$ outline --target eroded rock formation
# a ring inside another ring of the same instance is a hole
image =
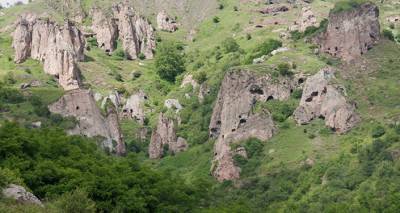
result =
[[[157,16],[157,28],[160,30],[171,32],[175,32],[178,28],[178,24],[177,24],[175,19],[170,17],[166,12],[164,9],[163,11],[159,12]]]
[[[289,11],[289,8],[286,6],[283,5],[279,6],[269,6],[265,8],[259,10],[260,13],[265,14],[271,14],[276,15],[276,14]]]
[[[142,91],[139,91],[139,92],[130,96],[127,100],[125,105],[122,110],[121,117],[137,120],[136,121],[141,124],[144,124],[145,117],[144,104],[145,102],[148,98],[146,94]]]
[[[64,117],[70,116],[75,117],[78,122],[75,128],[69,131],[70,134],[79,135],[83,135],[90,137],[100,136],[104,138],[102,145],[104,148],[119,155],[125,154],[125,144],[124,144],[121,131],[119,127],[118,115],[112,103],[107,103],[106,107],[107,117],[103,116],[100,110],[97,106],[91,91],[79,89],[68,92],[56,102],[49,106],[49,110],[53,113],[60,114]],[[117,142],[115,146],[113,142]]]
[[[268,75],[264,75],[256,74],[246,70],[232,70],[226,74],[222,83],[214,109],[209,128],[211,137],[217,139],[214,149],[214,156],[213,165],[211,172],[219,181],[237,179],[240,175],[240,168],[235,165],[233,159],[234,152],[231,148],[232,143],[238,142],[252,138],[256,138],[265,141],[272,137],[277,130],[269,112],[256,112],[255,107],[258,101],[264,102],[275,99],[284,100],[288,98],[296,85],[291,79],[284,77],[280,77],[276,79]]]
[[[96,35],[98,46],[104,50],[105,52],[110,53],[114,51],[116,49],[118,36],[118,26],[115,19],[112,17],[108,17],[101,9],[97,8],[93,8],[91,12],[92,16],[92,30]]]
[[[29,19],[21,16],[16,25],[16,28],[13,34],[13,47],[15,50],[15,57],[14,61],[17,63],[22,63],[29,57],[44,62],[44,71],[49,74],[56,76],[59,80],[59,84],[66,90],[78,89],[80,85],[80,73],[77,64],[78,61],[84,60],[84,55],[83,53],[85,45],[84,39],[82,34],[78,28],[68,21],[65,22],[64,27],[46,19],[37,18]]]
[[[304,86],[302,98],[299,107],[295,110],[294,115],[295,120],[300,124],[306,124],[316,118],[321,118],[325,119],[325,124],[339,133],[344,133],[348,131],[357,124],[360,119],[355,110],[355,105],[347,102],[345,96],[340,91],[340,90],[331,83],[334,78],[334,70],[329,68],[323,69],[315,75],[307,79]]]
[[[157,159],[163,157],[165,151],[167,150],[172,153],[176,153],[184,151],[189,147],[185,139],[176,137],[176,122],[172,119],[161,113],[159,117],[158,123],[156,129],[152,133],[151,140],[148,151],[150,159]]]
[[[121,4],[115,4],[112,8],[114,16],[118,21],[118,25],[119,37],[122,42],[122,44],[125,54],[128,59],[136,59],[140,53],[144,54],[147,59],[152,59],[154,55],[153,52],[156,46],[154,31],[153,27],[150,24],[145,18],[136,13],[132,7],[126,4],[119,3]]]
[[[302,8],[301,15],[298,21],[295,22],[293,26],[290,27],[290,30],[293,31],[297,30],[301,32],[304,32],[307,28],[312,26],[316,27],[319,25],[315,16],[311,9],[311,7],[307,6],[306,6]]]
[[[350,62],[367,52],[379,40],[380,36],[379,11],[378,7],[372,3],[364,3],[350,10],[339,12],[331,12],[329,16],[329,22],[326,31],[314,38],[314,42],[319,45],[320,51],[342,59],[346,62]]]
[[[3,189],[2,193],[4,197],[13,199],[21,203],[26,204],[34,204],[38,205],[43,206],[42,202],[33,194],[27,191],[26,190],[24,187],[17,185],[13,184],[9,184],[8,186]]]

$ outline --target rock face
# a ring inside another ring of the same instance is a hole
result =
[[[183,109],[183,107],[179,102],[179,100],[175,99],[167,99],[166,101],[165,99],[164,105],[166,108],[171,109],[175,109],[176,111],[177,112],[178,112]]]
[[[331,12],[329,16],[329,22],[326,31],[317,36],[314,41],[319,47],[321,52],[327,53],[335,57],[340,58],[346,62],[350,62],[367,52],[379,40],[380,34],[380,26],[378,18],[379,16],[379,10],[377,6],[371,3],[364,3],[351,10],[339,12],[337,13]]]
[[[112,8],[114,16],[118,21],[118,25],[119,37],[122,42],[122,44],[125,54],[128,59],[137,59],[140,53],[144,54],[147,59],[152,59],[154,55],[153,52],[156,46],[154,31],[153,27],[150,24],[146,19],[135,13],[132,7],[126,4],[119,3],[121,4],[115,4]]]
[[[116,49],[118,36],[118,26],[115,19],[111,17],[107,17],[106,15],[101,9],[97,8],[93,8],[91,13],[92,15],[92,21],[93,19],[92,28],[93,32],[96,34],[97,42],[100,48],[102,48],[105,52],[110,53],[114,51]]]
[[[142,91],[137,92],[139,93],[134,94],[128,98],[126,103],[122,110],[121,117],[137,120],[136,121],[141,124],[144,124],[145,116],[145,112],[143,108],[145,106],[143,106],[145,102],[148,98],[146,94]]]
[[[265,8],[259,10],[260,13],[265,14],[273,14],[275,15],[282,12],[286,12],[290,10],[289,9],[287,6],[281,5],[283,6],[269,6]]]
[[[157,28],[160,30],[171,32],[175,32],[178,28],[178,24],[176,23],[175,19],[171,18],[166,12],[166,11],[162,10],[164,11],[159,12],[157,16]]]
[[[298,21],[296,21],[294,25],[290,27],[290,30],[293,31],[297,30],[301,32],[304,32],[307,28],[308,27],[314,26],[316,27],[319,25],[315,16],[311,9],[311,7],[307,6],[306,6],[302,8],[302,10],[301,15]]]
[[[29,57],[44,62],[44,71],[49,74],[56,76],[59,80],[59,84],[66,90],[78,89],[80,85],[80,75],[77,62],[84,60],[84,54],[83,54],[85,43],[83,36],[80,30],[67,20],[63,26],[60,26],[54,22],[44,19],[37,18],[31,19],[21,17],[16,25],[16,29],[13,34],[13,47],[15,50],[15,57],[14,61],[17,63],[22,63]]]
[[[79,90],[74,90],[67,93],[56,102],[49,106],[49,110],[53,113],[60,114],[64,117],[72,116],[76,118],[78,122],[77,126],[68,132],[71,134],[78,135],[83,135],[90,137],[100,136],[105,138],[102,144],[102,146],[112,152],[114,152],[119,155],[125,154],[125,145],[123,141],[121,130],[120,131],[118,116],[112,103],[108,103],[106,107],[107,115],[106,117],[103,116],[100,110],[97,106],[91,91],[78,89]],[[116,145],[112,144],[116,141]]]
[[[219,181],[237,179],[240,175],[240,168],[234,165],[233,157],[234,153],[231,149],[231,144],[252,138],[257,138],[265,141],[272,137],[277,130],[273,122],[269,112],[255,112],[255,106],[258,101],[264,102],[274,99],[284,100],[290,97],[291,92],[296,86],[291,79],[282,77],[278,79],[274,79],[268,75],[258,75],[246,70],[232,70],[226,74],[222,83],[214,109],[209,128],[210,130],[210,137],[217,139],[214,149],[214,156],[213,165],[211,172]]]
[[[17,185],[13,184],[11,184],[6,187],[6,188],[3,189],[2,193],[4,197],[13,199],[24,204],[34,204],[38,205],[43,206],[41,201],[33,194],[27,191],[26,190],[24,187]]]
[[[355,112],[355,108],[354,104],[349,104],[339,90],[335,86],[330,83],[334,78],[334,71],[329,68],[323,69],[315,75],[307,79],[304,86],[302,98],[299,107],[295,110],[294,115],[295,120],[300,124],[307,124],[312,120],[319,117],[325,119],[325,124],[339,133],[344,133],[348,131],[357,124],[360,119],[358,115]]]
[[[186,140],[182,138],[177,138],[176,133],[176,127],[174,119],[169,118],[162,113],[161,113],[159,117],[158,123],[156,129],[152,131],[151,141],[149,147],[149,157],[152,159],[157,159],[162,157],[164,153],[164,147],[167,147],[170,152],[175,153],[185,151],[188,147]]]

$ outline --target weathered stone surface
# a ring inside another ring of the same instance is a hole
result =
[[[188,145],[185,139],[181,138],[177,138],[176,133],[176,124],[174,119],[169,118],[162,113],[161,113],[159,117],[158,123],[156,129],[152,131],[151,141],[149,147],[149,157],[152,159],[157,159],[162,157],[164,153],[164,146],[168,147],[169,152],[176,153],[187,150]]]
[[[259,10],[260,13],[265,14],[275,14],[283,12],[285,12],[289,11],[289,8],[286,6],[283,5],[279,6],[269,6],[265,8]]]
[[[137,120],[136,121],[141,124],[144,124],[145,117],[144,104],[147,100],[148,98],[146,94],[142,91],[140,91],[137,93],[132,95],[128,98],[126,103],[122,110],[121,115],[121,117]]]
[[[164,105],[166,108],[171,109],[175,109],[176,111],[177,112],[178,112],[183,109],[182,105],[178,102],[180,101],[176,99],[167,99],[166,101],[165,99]]]
[[[293,31],[297,30],[301,32],[304,32],[307,28],[312,26],[316,27],[319,25],[317,21],[317,19],[309,6],[306,6],[302,8],[302,10],[301,15],[298,21],[295,22],[293,26],[290,27],[290,30]]]
[[[200,85],[196,82],[197,81],[193,79],[193,75],[186,75],[182,81],[181,86],[179,87],[183,88],[188,85],[191,85],[194,90],[196,88]]]
[[[319,47],[322,52],[327,53],[335,57],[340,58],[346,62],[350,62],[358,58],[372,48],[375,43],[379,40],[380,36],[379,11],[378,7],[372,3],[364,3],[353,9],[346,11],[335,13],[330,13],[329,18],[329,22],[326,31],[317,36],[314,41]]]
[[[84,55],[83,53],[85,44],[83,36],[77,27],[68,21],[65,22],[64,26],[60,26],[54,22],[45,19],[28,17],[21,16],[16,25],[16,29],[13,34],[13,46],[15,50],[15,57],[14,61],[17,63],[22,63],[29,57],[44,62],[44,71],[59,78],[60,85],[66,90],[78,89],[80,85],[80,75],[77,62],[84,60]]]
[[[107,104],[106,109],[107,113],[107,117],[103,117],[100,110],[97,106],[91,91],[78,89],[79,90],[74,90],[67,93],[56,102],[49,106],[49,110],[53,113],[60,114],[64,117],[72,116],[76,118],[78,122],[77,126],[68,132],[71,134],[78,135],[84,135],[90,137],[101,136],[105,138],[102,145],[111,152],[114,152],[120,155],[125,153],[124,143],[122,139],[122,134],[119,128],[118,116],[113,104]],[[117,144],[116,146],[112,145],[114,140]]]
[[[240,175],[240,168],[234,165],[233,158],[234,152],[231,148],[231,143],[239,142],[251,138],[257,138],[264,141],[268,140],[277,131],[269,112],[254,112],[255,104],[260,101],[265,102],[273,99],[284,100],[288,98],[296,85],[293,80],[285,77],[281,77],[274,79],[268,75],[258,75],[246,70],[232,70],[227,73],[222,83],[214,109],[209,128],[211,137],[217,139],[214,149],[214,156],[213,165],[211,172],[219,181],[237,179]]]
[[[92,16],[92,26],[91,28],[96,35],[98,46],[104,50],[105,52],[109,53],[113,52],[116,48],[118,36],[118,26],[114,18],[112,17],[107,17],[106,15],[101,9],[97,8],[93,8],[91,12]]]
[[[177,24],[175,19],[170,17],[166,12],[164,9],[163,11],[159,12],[157,16],[157,28],[160,30],[171,32],[175,32],[178,28],[178,24]]]
[[[319,117],[325,119],[325,124],[339,133],[344,133],[348,131],[357,124],[360,119],[358,115],[356,114],[354,105],[347,102],[344,96],[331,82],[334,78],[334,70],[328,68],[323,69],[315,75],[307,79],[304,86],[302,98],[299,107],[295,110],[294,115],[295,120],[300,124],[307,124],[312,120]]]
[[[205,82],[201,84],[199,90],[198,98],[200,103],[202,103],[207,95],[209,95],[211,91],[209,87],[206,82]]]
[[[122,42],[122,44],[125,54],[128,59],[136,59],[140,53],[144,54],[147,59],[152,59],[154,55],[153,52],[156,46],[154,31],[153,27],[150,24],[146,19],[135,13],[132,7],[127,4],[119,3],[121,4],[114,4],[112,8],[115,17],[118,21],[119,38]]]
[[[17,185],[13,184],[9,184],[8,186],[3,189],[2,193],[4,197],[13,199],[24,204],[34,204],[38,205],[43,206],[42,202],[33,194],[27,191],[26,190],[24,187]]]

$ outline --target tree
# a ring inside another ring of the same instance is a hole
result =
[[[229,38],[225,39],[222,43],[222,48],[225,53],[235,52],[239,50],[240,48],[240,47],[237,43],[233,38]]]
[[[55,205],[59,212],[63,212],[67,213],[71,212],[80,213],[85,213],[96,212],[95,202],[88,198],[88,194],[84,191],[80,189],[76,189],[75,191],[64,193],[55,203]]]
[[[163,79],[171,82],[175,82],[175,77],[185,71],[184,60],[184,55],[181,50],[182,50],[181,46],[175,42],[168,41],[162,43],[158,47],[156,52],[155,61],[155,66],[157,74]]]

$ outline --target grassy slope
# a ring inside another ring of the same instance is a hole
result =
[[[318,161],[333,158],[343,152],[348,150],[356,143],[365,144],[371,142],[371,130],[379,123],[386,124],[400,114],[399,104],[398,82],[400,81],[398,56],[400,52],[399,46],[389,42],[385,41],[365,55],[368,62],[366,71],[361,71],[352,79],[339,78],[348,90],[349,98],[356,101],[359,105],[359,112],[363,118],[363,122],[354,130],[345,136],[339,136],[321,131],[325,128],[322,121],[318,120],[307,126],[298,126],[289,118],[289,128],[283,129],[265,145],[264,152],[266,156],[257,171],[258,175],[266,175],[273,169],[283,164],[296,168],[305,158],[312,158]],[[199,52],[195,61],[188,63],[188,72],[194,73],[202,70],[206,72],[209,78],[208,83],[217,87],[224,73],[223,62],[217,62],[208,58],[215,49],[219,45],[228,37],[234,37],[245,51],[253,49],[261,42],[269,38],[279,38],[279,34],[276,30],[288,27],[298,15],[300,8],[294,8],[288,13],[275,16],[264,16],[253,11],[262,6],[251,3],[246,4],[231,0],[224,0],[225,8],[214,14],[222,20],[217,24],[212,21],[212,16],[205,20],[198,28],[195,42],[182,41],[187,45],[188,55]],[[96,91],[106,94],[112,89],[123,87],[130,93],[141,88],[151,97],[146,109],[157,109],[149,115],[151,122],[150,126],[154,124],[158,112],[162,109],[163,101],[170,97],[183,99],[184,90],[179,89],[179,80],[176,85],[160,80],[153,70],[153,61],[121,61],[105,55],[100,49],[94,48],[86,54],[92,59],[80,64],[86,82]],[[208,177],[212,156],[213,141],[209,141],[202,144],[190,144],[191,148],[186,152],[167,157],[159,161],[153,161],[145,160],[145,155],[141,154],[146,164],[152,165],[156,168],[168,170],[182,175],[190,181],[198,177]],[[312,46],[301,41],[294,42],[289,40],[282,42],[292,50],[269,58],[266,64],[273,65],[288,61],[297,63],[297,72],[314,73],[327,64],[322,59],[314,55]],[[7,59],[12,56],[11,42],[10,37],[1,34],[0,76],[4,76],[7,72],[11,71],[15,73],[19,83],[24,81],[21,77],[25,75],[24,66],[33,71],[29,78],[36,78],[46,82],[51,78],[43,74],[41,66],[38,62],[30,60],[20,65],[15,65]],[[311,5],[319,20],[327,16],[329,9],[333,6],[332,1],[323,1],[315,0]],[[163,40],[174,39],[183,40],[188,29],[184,28],[175,33],[159,33]],[[124,120],[123,130],[127,139],[132,139],[137,125]],[[271,23],[274,19],[286,21],[279,25],[270,24],[262,29],[254,29],[250,23]],[[394,14],[396,8],[381,5],[383,26],[387,26],[383,18],[390,14]],[[50,84],[41,89],[41,95],[54,94],[60,91]],[[24,6],[7,10],[6,14],[18,14],[30,6]],[[141,71],[142,75],[138,80],[131,80],[130,74],[134,71]],[[10,23],[11,17],[0,17],[0,27]],[[210,64],[197,68],[193,65],[198,62],[210,60]],[[359,66],[353,67],[339,67],[345,72],[359,70]],[[111,74],[116,72],[122,75],[124,82],[117,81]],[[246,34],[251,34],[252,40],[246,40]],[[238,6],[239,12],[233,10],[233,6]],[[228,55],[223,60],[229,61]],[[315,139],[309,136],[314,133]],[[303,133],[306,128],[308,133]]]

